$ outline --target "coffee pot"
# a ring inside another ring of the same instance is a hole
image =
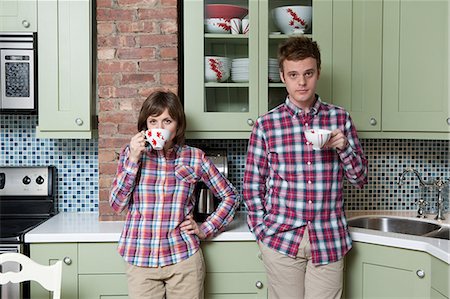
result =
[[[208,216],[212,214],[219,205],[220,201],[213,193],[204,182],[197,182],[194,193],[195,199],[194,211],[193,214],[194,218],[197,222],[201,222],[205,221]],[[228,176],[228,168],[227,155],[226,150],[208,150],[210,151],[205,151],[206,155],[215,165],[218,169],[224,176]]]

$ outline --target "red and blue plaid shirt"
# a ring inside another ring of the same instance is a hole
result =
[[[221,201],[216,211],[207,218],[200,228],[208,238],[218,232],[233,220],[236,209],[239,205],[239,198],[233,185],[221,174],[213,163],[207,158],[202,150],[188,146],[176,146],[165,155],[163,151],[146,151],[138,164],[129,161],[129,147],[125,148],[120,155],[117,173],[113,182],[109,200],[112,207],[116,212],[120,212],[128,208],[125,224],[119,242],[118,251],[128,263],[138,266],[151,267],[160,267],[177,263],[191,257],[199,248],[199,238],[195,235],[190,235],[180,230],[180,225],[188,214],[192,213],[195,202],[194,191],[197,182],[203,181]]]
[[[308,114],[293,104],[289,100],[260,117],[255,124],[249,142],[243,189],[244,201],[248,211],[248,225],[258,240],[274,250],[291,257],[296,257],[306,225],[308,229],[311,246],[312,261],[316,264],[326,264],[341,259],[352,246],[345,217],[342,192],[344,177],[352,184],[360,188],[367,182],[367,161],[364,155],[354,126],[348,113],[342,108],[322,102],[317,95],[317,100]],[[306,140],[304,132],[309,128],[326,129],[331,130],[340,129],[348,139],[349,146],[341,151],[331,149],[313,150],[312,145]]]

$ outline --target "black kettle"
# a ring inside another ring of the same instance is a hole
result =
[[[213,213],[219,204],[219,199],[216,198],[212,192],[203,182],[199,182],[196,186],[195,192],[194,192],[196,200],[194,207],[194,211],[193,215],[195,220],[198,222],[204,222],[209,215]]]
[[[205,183],[200,182],[196,184],[194,194],[195,198],[195,202],[193,215],[195,220],[198,222],[204,222],[208,216],[214,212],[218,206],[220,202],[220,200],[214,196],[213,192],[209,189]],[[215,149],[213,150],[205,151],[207,156],[214,164],[222,174],[226,177],[228,173],[227,153],[226,150],[220,149]]]

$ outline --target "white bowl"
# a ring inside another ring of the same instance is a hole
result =
[[[278,27],[283,34],[293,34],[297,32],[301,29],[303,29],[305,33],[311,32],[312,22],[312,6],[283,6],[272,9],[272,17],[276,26]]]
[[[205,31],[209,33],[230,33],[231,29],[231,24],[230,19],[220,18],[207,18],[209,19],[205,19]]]
[[[205,82],[225,82],[230,76],[231,66],[231,62],[230,58],[217,56],[205,56]]]

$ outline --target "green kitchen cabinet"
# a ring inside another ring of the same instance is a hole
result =
[[[37,0],[0,0],[0,31],[19,32],[37,32]]]
[[[107,298],[110,296],[116,298],[128,298],[128,294],[127,283],[125,275],[125,263],[117,252],[117,243],[34,243],[30,245],[30,255],[32,259],[41,264],[51,264],[59,260],[63,261],[62,294],[61,298],[68,299]],[[31,290],[31,298],[35,299],[48,298],[48,293],[39,284],[33,284]]]
[[[450,279],[450,266],[442,261],[432,256],[431,261],[431,269],[432,273],[431,288],[431,299],[450,299],[450,289],[449,285]]]
[[[373,298],[448,298],[448,286],[450,266],[424,252],[359,242],[354,242],[353,248],[346,257],[345,266],[345,298],[349,299],[354,298],[360,299]]]
[[[224,242],[202,242],[202,248],[206,265],[205,296],[206,299],[233,298],[256,298],[260,299],[268,297],[267,284],[267,280],[264,267],[260,257],[259,249],[257,243],[253,241],[231,242],[228,241]]]
[[[93,2],[89,0],[76,0],[72,1],[56,0],[37,0],[38,14],[38,76],[39,80],[38,89],[38,116],[37,137],[44,138],[92,138],[95,127],[95,122],[92,118],[95,113],[95,78],[93,52],[93,38],[94,15]]]
[[[39,263],[45,265],[51,265],[58,261],[63,261],[62,265],[62,283],[61,298],[68,299],[78,299],[78,260],[77,243],[56,243],[48,244],[42,243],[44,244],[32,244],[30,247],[30,258]],[[34,281],[31,285],[31,298],[36,299],[49,299],[49,292],[39,284]]]
[[[51,264],[59,260],[63,261],[62,298],[67,299],[105,298],[113,297],[118,298],[128,298],[128,290],[125,272],[125,263],[117,252],[117,243],[108,243],[34,243],[30,245],[30,254],[32,259],[42,264]],[[263,265],[260,259],[257,243],[250,241],[245,242],[207,242],[201,243],[206,265],[205,298],[209,299],[216,298],[267,298],[267,284]],[[38,284],[33,284],[31,290],[31,297],[35,299],[48,298],[49,293]]]
[[[332,103],[345,107],[350,113],[362,138],[415,138],[438,139],[450,137],[450,112],[448,84],[449,77],[448,42],[449,26],[448,1],[402,0],[334,0],[332,13],[333,33],[332,54],[333,58],[332,81]]]
[[[284,0],[271,1],[265,0],[216,1],[210,0],[201,1],[189,0],[183,2],[184,48],[184,106],[187,119],[187,138],[248,138],[256,118],[284,101],[286,96],[284,84],[277,82],[269,81],[269,59],[277,59],[277,49],[279,44],[289,36],[274,33],[277,29],[272,20],[271,10],[276,7],[286,5],[292,5],[292,1]],[[318,87],[320,94],[325,97],[329,96],[331,89],[331,42],[332,36],[331,11],[332,3],[328,0],[305,0],[297,1],[298,5],[312,5],[313,9],[312,24],[312,32],[307,34],[320,42],[323,59],[322,78]],[[249,30],[248,34],[229,34],[207,33],[204,25],[206,5],[219,3],[239,5],[248,9]],[[222,56],[230,59],[241,58],[248,58],[248,82],[235,81],[232,74],[226,82],[205,82],[205,56]]]

